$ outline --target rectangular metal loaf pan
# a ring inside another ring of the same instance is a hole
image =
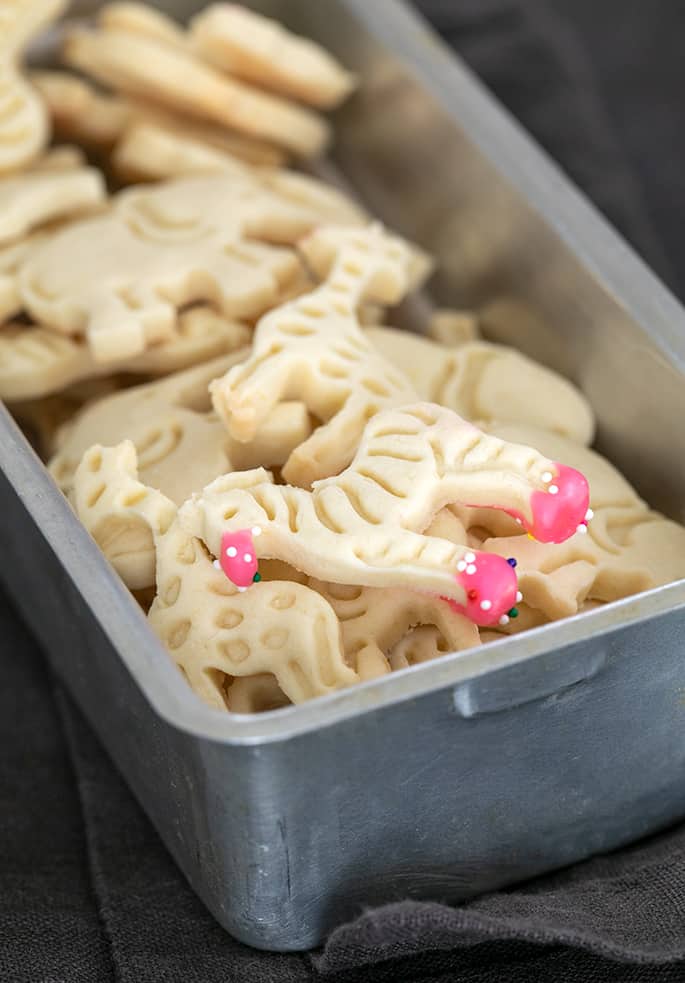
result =
[[[305,705],[251,718],[209,710],[193,694],[11,420],[0,410],[1,576],[61,675],[197,892],[225,928],[254,947],[285,950],[310,948],[362,905],[407,897],[457,900],[622,844],[685,816],[685,659],[685,584],[680,582],[557,624],[390,676]],[[584,388],[599,416],[599,445],[658,508],[685,520],[685,317],[682,309],[599,216],[407,7],[393,0],[287,0],[254,5],[324,44],[362,76],[362,90],[339,115],[335,160],[378,215],[434,252],[440,264],[435,298],[481,311],[491,336],[519,347],[569,375]],[[177,2],[165,8],[183,19],[201,4]]]

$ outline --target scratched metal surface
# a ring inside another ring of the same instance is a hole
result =
[[[680,640],[685,626],[685,586],[681,582],[474,652],[465,652],[302,706],[255,717],[232,716],[207,709],[187,688],[129,596],[64,502],[7,414],[0,413],[0,499],[3,503],[0,574],[191,883],[223,926],[245,942],[270,949],[308,949],[360,905],[405,896],[456,899],[558,866],[629,841],[685,815],[683,714],[685,682]],[[325,43],[364,78],[361,91],[339,115],[335,164],[378,214],[435,252],[442,268],[433,296],[479,309],[493,338],[512,343],[564,371],[586,390],[599,416],[601,446],[656,505],[682,520],[685,497],[685,429],[672,426],[685,412],[685,323],[682,308],[424,25],[396,0],[283,1],[254,4]],[[164,6],[183,17],[201,5],[178,1]]]

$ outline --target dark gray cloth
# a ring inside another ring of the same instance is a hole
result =
[[[216,983],[220,981],[363,983],[412,980],[470,983],[546,981],[557,983],[685,981],[685,826],[626,850],[457,907],[408,901],[368,911],[333,933],[320,952],[275,956],[254,951],[233,940],[217,926],[191,892],[112,765],[64,693],[53,682],[37,648],[4,601],[0,598],[0,978],[9,983],[79,983],[85,981]],[[442,33],[657,269],[676,289],[685,284],[685,254],[680,241],[684,195],[685,133],[679,127],[680,95],[669,90],[685,73],[678,48],[685,24],[685,7],[676,0],[549,0],[425,0],[420,4]]]

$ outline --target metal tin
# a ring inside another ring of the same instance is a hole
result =
[[[309,948],[366,904],[406,897],[458,900],[620,845],[685,816],[685,666],[682,639],[685,622],[685,584],[681,582],[476,650],[454,655],[294,708],[251,717],[211,711],[189,690],[127,593],[74,516],[8,415],[0,411],[1,576],[61,675],[197,892],[225,928],[254,947],[283,950]],[[323,42],[363,76],[362,92],[339,115],[336,161],[377,213],[436,253],[442,268],[436,297],[480,310],[492,337],[515,344],[579,381],[599,413],[599,444],[654,504],[683,520],[685,512],[685,319],[683,310],[601,218],[406,6],[392,0],[285,0],[256,5]],[[167,7],[184,16],[200,5],[179,3]]]

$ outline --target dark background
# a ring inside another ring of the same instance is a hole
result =
[[[147,822],[77,713],[52,679],[34,643],[0,595],[0,980],[12,983],[192,981],[403,981],[551,981],[555,983],[685,981],[685,832],[677,829],[628,851],[454,911],[437,906],[398,905],[367,915],[336,933],[323,953],[276,956],[254,952],[229,938],[212,921],[184,883]],[[425,0],[419,4],[437,27],[682,298],[685,287],[685,97],[685,2],[674,0]]]

